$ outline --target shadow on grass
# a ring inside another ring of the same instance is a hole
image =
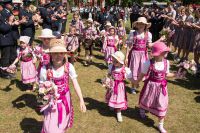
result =
[[[36,119],[32,118],[24,118],[20,123],[21,128],[23,131],[23,133],[40,133],[42,128],[42,121],[37,121]]]
[[[21,108],[28,107],[34,110],[35,110],[35,112],[39,115],[41,115],[41,112],[40,114],[39,109],[37,105],[37,99],[35,95],[33,94],[24,94],[18,97],[18,98],[13,101],[12,100],[13,107],[18,109],[20,110]]]
[[[116,117],[116,113],[113,111],[109,110],[109,109],[108,105],[104,102],[98,101],[94,99],[87,97],[83,99],[85,100],[84,101],[89,104],[85,105],[87,106],[87,110],[97,110],[100,115],[110,117]],[[139,108],[135,107],[137,108],[132,108],[128,107],[128,109],[122,112],[122,115],[127,117],[138,121],[139,122],[140,122],[149,127],[152,127],[156,129],[157,130],[158,130],[156,126],[154,126],[154,122],[153,120],[148,118],[148,117],[145,119],[141,119],[139,113]]]
[[[87,106],[87,110],[97,110],[99,114],[101,114],[103,116],[111,117],[115,117],[115,113],[113,111],[109,110],[109,108],[105,102],[98,101],[94,99],[88,97],[84,98],[84,101],[89,104],[85,105]]]
[[[195,97],[194,100],[198,103],[200,103],[200,92],[195,92],[193,93],[199,95]]]
[[[189,74],[187,74],[186,77],[186,79],[182,79],[168,80],[168,82],[173,84],[176,85],[180,86],[185,89],[192,90],[196,90],[200,89],[199,83],[199,79]]]
[[[94,55],[95,58],[100,60],[104,60],[104,56],[102,56],[98,54],[99,55]]]
[[[102,70],[105,69],[107,69],[107,66],[102,63],[98,63],[93,61],[94,62],[89,63],[89,65],[87,66],[84,65],[85,61],[86,60],[84,60],[80,58],[76,60],[83,65],[83,66],[88,67],[91,65],[93,65]]]
[[[11,86],[15,84],[17,85],[15,86],[21,90],[21,91],[25,91],[27,87],[28,89],[28,86],[22,83],[23,82],[17,79],[13,79],[15,80],[11,80],[9,84],[10,85],[8,85],[3,89],[2,90],[6,92],[8,92],[12,90],[13,89],[9,86]]]

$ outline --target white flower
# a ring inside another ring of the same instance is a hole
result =
[[[41,87],[40,89],[39,87],[39,94],[44,94],[45,92],[45,88]]]
[[[190,69],[194,72],[198,71],[197,70],[196,66],[193,65]]]

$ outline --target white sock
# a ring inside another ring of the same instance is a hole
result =
[[[159,129],[161,133],[165,133],[168,132],[164,129],[163,125],[164,127],[164,123],[162,122],[160,122],[158,126]]]
[[[118,122],[122,122],[123,121],[122,118],[121,112],[117,112],[117,118]]]

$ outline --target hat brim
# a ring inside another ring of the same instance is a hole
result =
[[[120,64],[124,65],[124,61],[120,61],[118,58],[118,57],[115,56],[115,54],[110,55],[117,60]]]
[[[156,53],[151,52],[151,55],[154,56],[160,56],[160,54],[162,54],[164,52],[170,52],[170,48],[167,47],[165,50],[158,52],[154,52]]]
[[[38,38],[56,38],[56,36],[38,36]]]
[[[137,24],[140,23],[147,25],[146,26],[146,28],[150,28],[151,27],[151,23],[146,23],[138,21],[137,21],[133,23],[133,27],[137,27]]]
[[[93,23],[93,21],[88,20],[85,22],[89,23]]]

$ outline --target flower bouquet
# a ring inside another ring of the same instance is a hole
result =
[[[106,77],[104,78],[103,78],[101,82],[102,82],[102,86],[108,89],[110,89],[114,87],[114,80],[112,78]]]
[[[168,28],[164,28],[159,32],[161,36],[163,36],[167,39],[169,39],[174,35],[175,31],[173,29],[173,31]]]
[[[192,61],[184,61],[177,65],[177,67],[179,67],[177,74],[177,78],[185,78],[185,76],[187,73],[196,74],[197,70],[197,66],[194,60],[190,60]]]
[[[57,101],[60,95],[59,96],[57,89],[58,91],[58,88],[53,82],[49,81],[45,81],[43,84],[39,85],[37,100],[39,104],[40,110],[40,112],[44,111],[46,109],[49,107],[50,107],[56,103],[57,103]]]
[[[0,67],[0,69],[7,72],[12,74],[16,73],[17,69],[15,65],[11,65],[8,67]]]

